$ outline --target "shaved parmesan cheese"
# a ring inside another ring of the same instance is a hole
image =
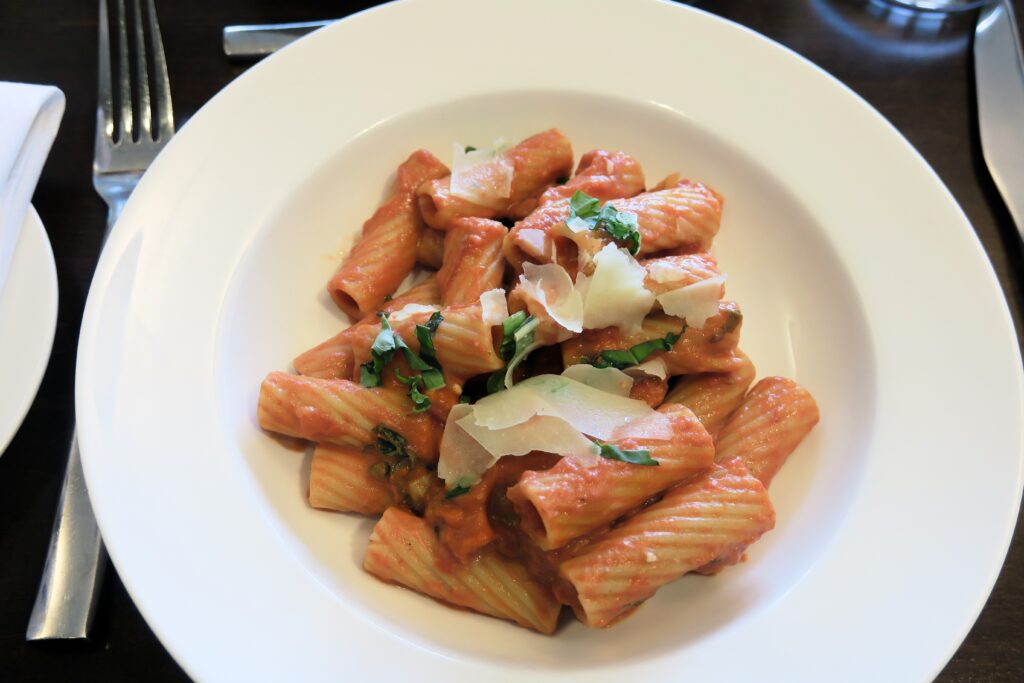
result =
[[[500,324],[509,316],[506,297],[505,290],[500,288],[496,288],[485,292],[481,295],[480,300],[482,311],[482,320],[484,324],[493,326]]]
[[[515,355],[507,365],[504,380],[505,389],[511,389],[514,385],[513,377],[515,369],[535,350],[541,347],[541,344],[536,342],[526,346],[522,353]],[[518,331],[516,335],[518,341]]]
[[[541,451],[564,455],[587,456],[595,453],[595,444],[564,420],[550,416],[534,416],[524,423],[504,429],[493,430],[477,425],[471,413],[460,419],[457,423],[487,451],[500,457],[506,455],[520,456],[535,451]]]
[[[630,424],[636,420],[657,415],[645,402],[610,393],[564,376],[545,374],[526,379],[508,390],[488,396],[474,405],[474,418],[477,425],[491,429],[502,429],[523,423],[536,415],[546,415],[563,419],[584,434],[604,440],[609,439],[617,428]]]
[[[600,447],[584,435],[609,441],[635,430],[647,439],[671,440],[674,435],[669,417],[652,409],[644,402],[630,399],[626,396],[632,381],[618,370],[572,365],[566,373],[583,378],[586,382],[562,375],[541,375],[525,380],[509,389],[482,399],[474,405],[456,404],[448,416],[440,446],[437,474],[451,487],[455,485],[469,486],[479,482],[483,473],[503,456],[517,456],[536,451],[553,453],[572,458],[585,466],[595,466],[599,461]],[[611,386],[616,392],[605,391],[588,383]]]
[[[654,282],[661,284],[681,281],[689,275],[689,272],[678,263],[670,259],[664,260],[652,260],[645,266],[648,274]]]
[[[551,234],[557,237],[563,237],[569,239],[575,244],[577,250],[576,259],[579,272],[590,273],[593,269],[593,258],[606,244],[597,232],[588,228],[583,232],[570,227],[567,222],[556,226],[552,229]],[[550,241],[555,244],[554,240]]]
[[[440,306],[410,303],[393,312],[388,315],[388,320],[392,322],[398,322],[420,314],[432,313],[440,310]]]
[[[667,292],[658,296],[657,300],[667,314],[686,319],[687,325],[702,329],[708,318],[718,315],[719,307],[719,301],[725,281],[725,276],[721,275]]]
[[[548,234],[539,229],[528,228],[515,231],[516,244],[521,251],[528,256],[543,262],[554,262],[557,257],[557,250],[554,240],[549,239]]]
[[[572,458],[583,464],[596,464],[601,449],[562,419],[548,416],[536,416],[519,425],[499,430],[493,430],[477,425],[473,418],[473,405],[457,404],[449,413],[440,445],[440,456],[437,469],[438,476],[449,486],[471,486],[479,482],[483,474],[500,458],[507,455],[518,456],[537,451],[553,453]]]
[[[665,362],[662,358],[654,358],[643,363],[629,367],[624,370],[625,374],[633,376],[645,375],[655,377],[659,379],[665,379],[667,376],[667,366]]]
[[[452,195],[488,208],[499,210],[505,207],[511,194],[511,187],[514,168],[510,160],[498,154],[496,149],[477,149],[467,152],[465,146],[455,142],[453,146],[452,172],[450,179],[450,191]]]
[[[587,364],[581,364],[570,365],[562,372],[562,376],[598,389],[620,396],[628,396],[634,382],[626,373],[615,368],[600,368]]]
[[[526,295],[537,301],[554,321],[567,330],[577,333],[582,332],[583,301],[567,271],[558,264],[550,263],[539,266],[531,263],[523,263],[523,273],[519,279],[521,291]]]
[[[480,475],[495,463],[499,457],[488,451],[465,430],[459,426],[458,421],[473,413],[473,406],[465,404],[456,404],[450,410],[440,444],[440,457],[437,468],[437,475],[449,485],[469,486],[480,482]]]
[[[595,269],[591,278],[577,277],[578,285],[584,289],[586,295],[583,305],[583,327],[589,329],[617,326],[625,334],[639,331],[643,320],[650,311],[655,299],[654,295],[643,286],[647,271],[627,251],[608,243],[594,258]]]

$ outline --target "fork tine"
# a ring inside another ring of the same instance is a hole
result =
[[[98,88],[98,114],[101,118],[102,123],[98,122],[97,128],[98,134],[101,129],[107,143],[113,139],[114,125],[112,110],[112,99],[111,52],[109,30],[108,9],[106,0],[100,0],[99,7],[99,49]]]
[[[150,99],[149,79],[144,31],[144,22],[141,12],[139,0],[133,0],[133,20],[136,61],[136,76],[135,83],[137,87],[139,128],[142,128],[139,134],[140,140],[143,136],[151,138],[151,127],[152,117]]]
[[[149,30],[153,52],[152,56],[154,67],[154,88],[156,111],[158,119],[157,140],[169,138],[174,132],[173,110],[166,61],[154,0],[146,0]]]
[[[118,92],[120,101],[120,130],[119,141],[129,140],[134,137],[134,133],[130,77],[129,70],[129,56],[127,36],[126,16],[124,0],[116,0],[118,36],[119,56]]]

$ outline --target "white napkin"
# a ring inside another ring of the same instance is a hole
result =
[[[56,87],[5,82],[0,81],[0,290],[2,290],[21,228],[40,174],[58,129],[65,107],[65,95]]]

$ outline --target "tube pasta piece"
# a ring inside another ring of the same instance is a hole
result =
[[[418,150],[399,166],[390,197],[363,226],[362,233],[327,287],[332,299],[352,320],[356,320],[376,310],[388,295],[395,291],[416,262],[417,243],[424,226],[416,209],[414,194],[417,187],[425,181],[446,175],[449,171],[438,159],[425,150]]]
[[[609,201],[617,210],[636,214],[641,240],[638,255],[644,256],[682,247],[688,252],[708,250],[719,228],[722,209],[722,198],[704,184],[686,181],[675,187],[655,192],[642,193],[631,198]],[[563,226],[569,215],[569,199],[561,199],[542,206],[512,228],[506,238],[504,248],[506,258],[513,267],[519,269],[525,261],[540,263],[557,262],[571,272],[576,272],[579,252],[584,251],[591,255],[597,253],[611,238],[599,231],[585,231],[571,235]]]
[[[747,470],[739,458],[724,462],[709,473],[668,491],[661,500],[630,518],[560,565],[559,574],[575,588],[576,598],[572,606],[579,619],[594,627],[608,626],[654,594],[660,587],[738,547],[745,547],[774,527],[775,514],[763,484]]]
[[[497,353],[491,325],[484,320],[483,306],[479,303],[446,307],[441,310],[442,320],[433,337],[437,357],[447,377],[457,381],[505,367]],[[357,326],[351,336],[355,367],[371,359],[371,347],[380,329],[380,323],[369,324]],[[413,352],[419,353],[419,343],[415,333],[415,325],[426,323],[432,312],[420,312],[390,323],[393,329],[398,333]]]
[[[744,362],[735,353],[737,347],[742,320],[742,315],[736,303],[726,301],[720,303],[719,314],[709,319],[702,328],[687,327],[681,339],[667,352],[656,351],[649,359],[661,358],[664,362],[669,375],[676,375],[709,372],[729,372]],[[663,338],[670,333],[678,333],[684,324],[680,319],[659,313],[651,315],[644,320],[641,332],[629,335],[622,335],[618,328],[612,327],[595,330],[585,330],[582,334],[562,343],[563,362],[567,366],[597,358],[602,351],[626,349],[643,342],[658,338]]]
[[[446,306],[475,303],[484,292],[501,286],[505,269],[502,247],[507,230],[501,223],[483,218],[465,217],[454,220],[446,234],[444,245],[443,265],[437,275],[442,294],[442,304]]]
[[[539,201],[542,206],[557,200],[571,197],[578,190],[603,201],[635,196],[644,190],[644,174],[640,164],[634,157],[622,152],[601,150],[588,151],[580,159],[575,175],[563,185],[557,185],[546,190]]]
[[[741,361],[733,370],[723,373],[704,373],[683,377],[668,393],[664,399],[665,403],[679,403],[690,408],[712,436],[716,435],[729,417],[740,405],[755,376],[755,367],[746,355],[737,349],[736,354]]]
[[[309,483],[309,502],[312,507],[375,516],[381,514],[396,501],[389,485],[371,474],[371,468],[383,462],[378,454],[360,448],[320,445],[313,451]]]
[[[357,448],[377,445],[378,439],[375,428],[385,426],[402,436],[417,459],[429,462],[436,462],[442,426],[427,414],[412,414],[413,404],[403,393],[386,389],[368,389],[348,380],[320,379],[271,371],[261,385],[257,411],[258,422],[263,429],[312,441]]]
[[[792,452],[819,421],[818,407],[811,394],[791,380],[780,377],[768,377],[759,381],[750,391],[722,429],[718,437],[716,460],[723,461],[737,456],[742,458],[750,472],[767,486]]]
[[[686,245],[693,245],[703,252],[707,250],[719,229],[722,210],[722,198],[709,187],[699,182],[683,181],[674,187],[656,192],[645,193],[629,199],[615,200],[610,203],[618,210],[636,214],[641,237],[640,256]]]
[[[293,366],[298,373],[309,377],[352,379],[355,372],[354,353],[351,337],[358,326],[369,324],[379,324],[378,314],[374,313],[365,317],[357,323],[300,355],[294,359]],[[379,309],[382,312],[391,312],[399,310],[408,304],[440,305],[440,293],[436,278],[431,276],[389,301],[382,303]]]
[[[483,206],[451,194],[450,176],[434,179],[424,183],[417,190],[420,213],[428,225],[436,229],[447,230],[455,218],[466,216],[473,216],[485,218],[506,217],[514,219],[525,217],[535,208],[542,192],[559,178],[570,174],[572,166],[572,149],[568,138],[559,130],[551,129],[525,139],[502,155],[513,167],[510,196],[500,206],[492,207]]]
[[[399,584],[441,601],[514,622],[522,626],[547,634],[554,632],[562,606],[546,587],[532,578],[523,565],[504,558],[492,551],[484,551],[465,563],[459,563],[440,542],[427,521],[395,507],[385,511],[373,530],[363,563],[364,570],[385,581]]]
[[[443,262],[444,240],[446,234],[442,231],[426,228],[421,231],[417,242],[416,255],[416,263],[436,270],[442,267]]]
[[[713,465],[714,450],[710,436],[689,410],[683,406],[669,405],[657,411],[671,419],[671,440],[664,439],[664,433],[651,438],[644,420],[639,420],[621,429],[610,442],[625,450],[648,450],[658,466],[644,466],[604,459],[595,464],[564,458],[550,470],[525,472],[517,485],[509,489],[508,494],[521,518],[521,527],[540,548],[547,550],[559,548],[577,537],[604,526],[659,492],[708,469]]]
[[[474,485],[464,494],[450,499],[446,498],[432,500],[425,513],[425,518],[437,531],[438,538],[455,556],[459,561],[466,561],[496,540],[497,536],[489,512],[492,501],[499,505],[507,505],[506,489],[517,482],[525,471],[548,469],[558,462],[560,456],[536,451],[522,456],[504,456],[485,472],[480,482]]]
[[[574,239],[589,239],[592,243],[590,251],[594,253],[600,250],[604,243],[601,237],[592,233],[580,233],[571,237],[568,230],[564,229],[564,224],[569,215],[569,198],[564,198],[553,201],[540,207],[512,227],[505,239],[503,249],[506,259],[516,270],[521,270],[524,262],[530,262],[538,264],[557,263],[573,274],[577,269],[577,256],[579,249]]]

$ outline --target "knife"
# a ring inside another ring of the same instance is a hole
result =
[[[241,58],[262,57],[270,54],[305,35],[336,21],[332,19],[318,21],[253,25],[240,25],[226,26],[223,30],[223,50],[228,57]]]
[[[983,156],[990,173],[1023,239],[1024,235],[1024,63],[1012,6],[1009,0],[1002,0],[981,11],[976,27],[974,45],[974,61],[979,127]]]

